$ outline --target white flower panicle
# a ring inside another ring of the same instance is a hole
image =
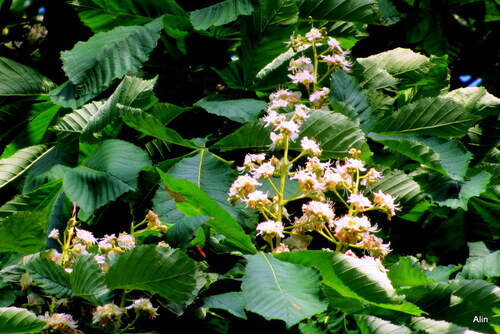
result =
[[[256,228],[258,232],[257,235],[278,236],[282,238],[284,237],[283,230],[284,232],[284,227],[282,223],[277,221],[273,221],[271,220],[269,221],[265,221],[258,224]]]
[[[134,300],[134,302],[126,308],[129,309],[133,309],[137,312],[145,312],[149,314],[150,319],[154,318],[158,315],[157,310],[159,308],[154,308],[150,300],[146,298],[139,298],[141,299]]]
[[[102,306],[98,306],[96,310],[92,314],[92,320],[93,324],[108,325],[109,323],[120,322],[122,317],[126,310],[123,308],[121,308],[117,305],[112,303]]]

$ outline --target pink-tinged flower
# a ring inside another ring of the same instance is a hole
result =
[[[267,156],[263,153],[259,154],[247,154],[245,157],[244,162],[242,167],[237,167],[237,170],[242,171],[249,171],[254,168],[255,168],[259,165],[265,160],[265,156]]]
[[[246,197],[250,193],[254,191],[256,186],[263,185],[251,176],[247,174],[243,175],[240,175],[233,183],[230,188],[229,193],[229,197]]]
[[[295,122],[291,121],[284,121],[282,122],[276,126],[276,129],[280,131],[283,135],[288,135],[289,137],[292,141],[298,137],[299,130],[299,126]]]
[[[283,243],[280,243],[273,251],[273,253],[277,254],[279,253],[290,252],[290,251],[287,245]]]
[[[59,230],[55,228],[53,229],[52,229],[48,236],[49,238],[58,239],[59,237]]]
[[[287,100],[281,99],[277,99],[275,100],[271,100],[266,109],[268,112],[277,110],[277,109],[281,108],[285,108],[291,105],[291,103]]]
[[[295,107],[294,111],[294,115],[292,119],[295,120],[302,121],[310,117],[308,111],[310,110],[303,104],[297,104]]]
[[[329,49],[335,52],[342,52],[342,49],[339,41],[334,38],[330,37],[329,38],[327,42]]]
[[[361,241],[359,245],[366,249],[370,254],[372,256],[376,258],[382,258],[386,256],[391,251],[390,244],[384,244],[382,239],[374,235],[370,234],[366,234]]]
[[[302,95],[301,92],[297,91],[293,92],[287,89],[281,89],[273,93],[269,96],[270,101],[277,100],[284,100],[289,102],[294,103],[299,101]]]
[[[323,35],[320,31],[320,30],[316,28],[312,28],[305,36],[308,41],[311,42],[317,42],[322,40],[323,39]]]
[[[258,231],[257,235],[270,236],[278,236],[283,238],[284,237],[283,230],[284,232],[284,227],[282,223],[281,222],[269,220],[270,221],[265,221],[258,224],[256,228]]]
[[[129,250],[135,247],[136,243],[135,237],[131,235],[124,232],[122,233],[120,233],[117,239],[118,246],[122,248],[122,249]]]
[[[261,178],[259,177],[267,178],[271,177],[273,174],[275,170],[275,168],[270,162],[266,162],[257,168],[253,169],[251,172],[255,178]]]
[[[71,315],[63,313],[55,313],[49,316],[49,313],[45,313],[45,315],[39,315],[38,318],[47,323],[44,328],[49,333],[55,332],[60,333],[77,333],[75,330],[77,326],[77,322],[73,319]]]
[[[134,300],[134,302],[126,308],[129,309],[133,309],[137,312],[147,312],[149,315],[150,319],[154,318],[158,315],[157,310],[159,308],[154,308],[152,304],[149,299],[145,298],[139,298],[141,299]]]
[[[304,84],[308,89],[311,83],[315,83],[316,82],[316,78],[313,74],[308,71],[299,71],[301,72],[297,72],[295,75],[289,74],[288,76],[292,81],[296,85],[300,84]]]
[[[94,258],[98,264],[103,264],[107,261],[104,260],[106,259],[105,256],[97,254],[97,255],[94,256]]]
[[[126,310],[116,305],[111,303],[112,304],[107,304],[103,306],[98,306],[96,310],[92,315],[92,322],[95,324],[104,324],[107,322],[120,322],[122,316]]]
[[[308,153],[318,156],[322,154],[322,151],[316,141],[307,137],[303,137],[301,141],[301,144],[302,150]]]
[[[274,110],[270,110],[267,115],[262,118],[262,120],[266,123],[264,126],[264,127],[268,127],[270,125],[276,126],[277,125],[285,121],[286,121],[286,117],[283,115],[279,114],[275,111]]]
[[[338,184],[345,182],[344,178],[339,174],[334,171],[333,169],[329,168],[325,170],[323,177],[323,181],[325,184],[328,190],[334,190],[336,189]]]
[[[350,203],[354,204],[356,210],[360,212],[364,212],[367,209],[373,207],[373,206],[369,199],[363,195],[361,194],[351,194],[348,198],[347,202]]]
[[[312,60],[307,57],[303,56],[296,59],[293,59],[290,61],[288,70],[294,73],[296,73],[302,71],[313,72],[314,68],[312,64]]]
[[[320,180],[317,177],[312,171],[300,170],[290,177],[291,180],[296,179],[305,192],[314,192],[321,193],[326,190],[325,184]]]
[[[341,69],[346,72],[349,73],[351,70],[352,63],[348,61],[345,57],[346,53],[344,53],[340,55],[339,54],[329,55],[322,55],[321,57],[329,66],[333,66],[336,69]]]
[[[115,247],[116,237],[113,233],[112,235],[106,235],[102,238],[99,240],[98,245],[100,251],[102,252],[106,252],[110,250]]]
[[[388,194],[384,194],[380,189],[377,193],[374,193],[374,203],[379,207],[386,209],[388,212],[389,216],[394,216],[396,210],[401,210],[401,208],[398,204],[394,204],[395,198]]]
[[[90,246],[97,243],[97,240],[92,233],[86,230],[75,228],[76,232],[76,237],[77,241],[82,243],[86,245],[86,246]]]
[[[330,89],[326,87],[324,87],[320,90],[316,91],[315,92],[311,94],[309,98],[310,102],[315,103],[321,102],[327,97],[330,92]]]
[[[87,246],[83,244],[79,243],[75,243],[77,244],[74,244],[71,250],[74,255],[76,255],[89,254],[87,250]]]
[[[310,217],[313,216],[319,219],[328,221],[334,218],[335,216],[333,209],[330,204],[318,201],[310,201],[302,206],[302,210],[304,214]]]
[[[270,147],[271,150],[275,149],[277,147],[282,147],[284,143],[284,135],[282,134],[277,134],[273,132],[270,133],[270,138],[272,142],[271,146]]]
[[[270,201],[268,198],[268,194],[263,192],[259,190],[255,190],[255,191],[249,194],[247,198],[243,200],[247,205],[248,206],[254,209],[258,208],[263,207],[270,203]]]

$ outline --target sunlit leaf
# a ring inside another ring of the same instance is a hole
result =
[[[90,301],[95,305],[103,305],[111,302],[112,298],[111,292],[107,287],[105,281],[104,273],[100,265],[96,261],[92,255],[81,255],[76,260],[73,266],[73,271],[70,276],[71,284],[75,295],[86,299]]]
[[[74,296],[71,287],[69,274],[65,271],[63,267],[57,264],[53,261],[44,257],[39,257],[32,260],[25,265],[27,271],[36,283],[48,294],[58,298],[66,298]]]
[[[32,312],[22,308],[12,307],[5,308],[1,306],[0,311],[0,332],[7,334],[14,334],[29,333],[38,332],[45,326],[45,322],[41,320]]]

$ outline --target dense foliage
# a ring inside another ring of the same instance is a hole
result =
[[[496,242],[500,239],[499,97],[497,59],[482,53],[499,33],[500,3],[490,0],[223,0],[198,5],[190,1],[124,0],[25,1],[0,0],[0,147],[0,333],[148,333],[204,331],[221,333],[267,329],[271,332],[322,333],[494,333],[500,331],[500,257]],[[459,75],[481,76],[486,87],[459,87]]]

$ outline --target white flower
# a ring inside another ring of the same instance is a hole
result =
[[[286,252],[290,252],[290,251],[287,245],[283,243],[280,243],[280,245],[276,247],[273,251],[273,253],[277,254],[280,253]]]
[[[347,60],[345,56],[346,53],[344,53],[340,55],[336,54],[332,55],[322,55],[321,58],[329,65],[333,65],[335,68],[344,70],[346,72],[350,72],[350,69],[352,65],[352,63]]]
[[[329,49],[335,52],[342,52],[342,49],[339,41],[334,38],[330,37],[329,38],[327,42]]]
[[[284,237],[283,230],[284,232],[284,227],[282,223],[281,222],[269,220],[270,221],[265,221],[258,224],[256,228],[258,231],[257,235],[270,235],[274,236],[278,235],[278,236],[283,238]]]
[[[57,239],[59,236],[59,230],[55,228],[53,229],[52,229],[48,236],[50,238]]]
[[[312,42],[321,41],[323,38],[323,36],[321,32],[316,28],[312,28],[305,36],[308,41]]]
[[[295,75],[289,74],[288,76],[292,81],[295,84],[303,84],[308,88],[311,83],[315,83],[316,82],[316,78],[313,74],[308,71],[299,71],[301,72],[297,72]]]
[[[133,309],[137,312],[144,311],[149,313],[151,319],[157,316],[157,309],[159,308],[154,308],[152,304],[149,299],[145,298],[139,298],[141,299],[134,300],[134,302],[126,308],[129,309]]]
[[[395,198],[388,194],[384,194],[380,189],[377,193],[374,193],[374,203],[379,207],[387,209],[389,212],[390,216],[394,216],[396,210],[401,210],[401,208],[398,204],[394,204]]]
[[[268,112],[276,110],[280,108],[285,108],[291,105],[291,103],[287,100],[281,99],[277,99],[275,100],[271,100],[266,109]]]
[[[309,109],[303,104],[297,104],[295,107],[293,119],[295,119],[301,121],[302,121],[308,118],[309,116],[308,111]]]
[[[259,177],[267,178],[272,176],[275,170],[275,167],[269,162],[265,162],[267,163],[264,163],[260,166],[259,167],[252,170],[252,173],[255,178],[261,178]]]
[[[302,206],[302,210],[305,215],[311,216],[311,215],[324,220],[329,220],[334,218],[335,216],[333,209],[329,204],[330,203],[326,203],[318,201],[310,201]]]
[[[387,244],[384,244],[382,239],[378,237],[371,234],[370,234],[365,235],[365,236],[360,243],[360,246],[364,247],[365,249],[369,251],[370,255],[376,258],[382,258],[386,256],[392,250],[388,247],[391,245]]]
[[[284,121],[277,125],[276,129],[280,131],[280,132],[289,136],[291,140],[293,140],[298,137],[299,130],[299,126],[295,122],[291,121]]]
[[[339,218],[334,221],[335,226],[335,230],[337,233],[344,229],[355,232],[365,232],[371,230],[372,228],[371,224],[366,216],[356,217],[348,216],[344,216]]]
[[[77,325],[76,321],[72,317],[71,315],[63,313],[55,313],[49,316],[49,313],[45,313],[45,315],[41,315],[37,316],[43,321],[47,323],[44,328],[48,330],[52,329],[57,331],[57,333],[71,333],[74,331],[68,331],[68,329],[76,329]]]
[[[316,141],[307,137],[303,137],[301,141],[301,144],[302,150],[317,156],[321,155],[322,151]]]
[[[74,244],[71,250],[75,255],[88,254],[87,250],[87,246],[83,244],[79,243],[75,243],[77,244]]]
[[[274,149],[276,147],[280,147],[283,145],[284,135],[282,134],[277,134],[273,132],[270,133],[270,138],[273,144],[271,145],[270,149]]]
[[[305,170],[314,172],[316,174],[323,174],[324,170],[330,167],[330,163],[329,161],[325,162],[321,162],[318,157],[308,157],[307,160],[305,167]]]
[[[314,103],[322,101],[325,97],[327,97],[330,92],[330,89],[326,87],[324,87],[320,90],[316,91],[315,92],[311,94],[309,98],[310,102]]]
[[[97,254],[97,255],[94,256],[94,258],[98,264],[104,264],[105,262],[105,256]]]
[[[246,175],[240,175],[233,183],[230,188],[229,192],[229,196],[231,197],[235,196],[244,197],[248,195],[249,193],[254,191],[256,186],[261,185],[261,183],[256,180],[256,179],[249,175],[245,174]]]
[[[124,232],[122,233],[120,233],[117,239],[118,246],[124,249],[129,250],[135,247],[136,243],[135,237],[131,235]]]
[[[283,115],[279,114],[275,111],[274,110],[270,110],[267,115],[261,119],[266,123],[264,126],[264,127],[268,127],[270,125],[276,126],[277,125],[285,121],[286,121],[286,117]]]
[[[354,204],[355,207],[357,211],[362,212],[369,208],[373,207],[373,206],[369,199],[363,195],[361,194],[351,194],[348,198],[347,202],[350,203]]]
[[[118,306],[114,304],[105,304],[107,305],[97,307],[96,311],[93,312],[92,321],[95,324],[99,323],[103,320],[119,321],[125,311],[125,309],[121,308]]]
[[[290,61],[288,70],[294,73],[301,71],[313,72],[314,68],[312,64],[312,60],[307,57],[303,56],[296,59],[293,59]]]
[[[292,103],[297,101],[300,100],[302,94],[299,91],[293,92],[287,89],[281,89],[271,94],[269,98],[271,101],[276,100],[284,100]]]
[[[346,164],[345,162],[344,168],[349,169],[353,169],[361,171],[366,171],[366,168],[364,168],[364,164],[361,160],[349,158],[347,159],[346,160]]]
[[[269,203],[268,194],[263,192],[259,190],[255,190],[255,191],[249,194],[247,198],[243,200],[247,205],[248,206],[254,209],[255,209]]]
[[[330,168],[329,168],[325,170],[323,177],[323,181],[328,189],[331,190],[335,190],[338,184],[343,182],[345,181],[343,177]]]
[[[326,189],[325,184],[319,179],[317,177],[312,171],[300,170],[290,177],[291,180],[296,179],[304,190],[304,191],[309,192],[313,191],[319,193],[323,193]]]
[[[86,230],[75,228],[76,232],[76,239],[86,245],[89,246],[97,243],[97,240],[92,233]]]

